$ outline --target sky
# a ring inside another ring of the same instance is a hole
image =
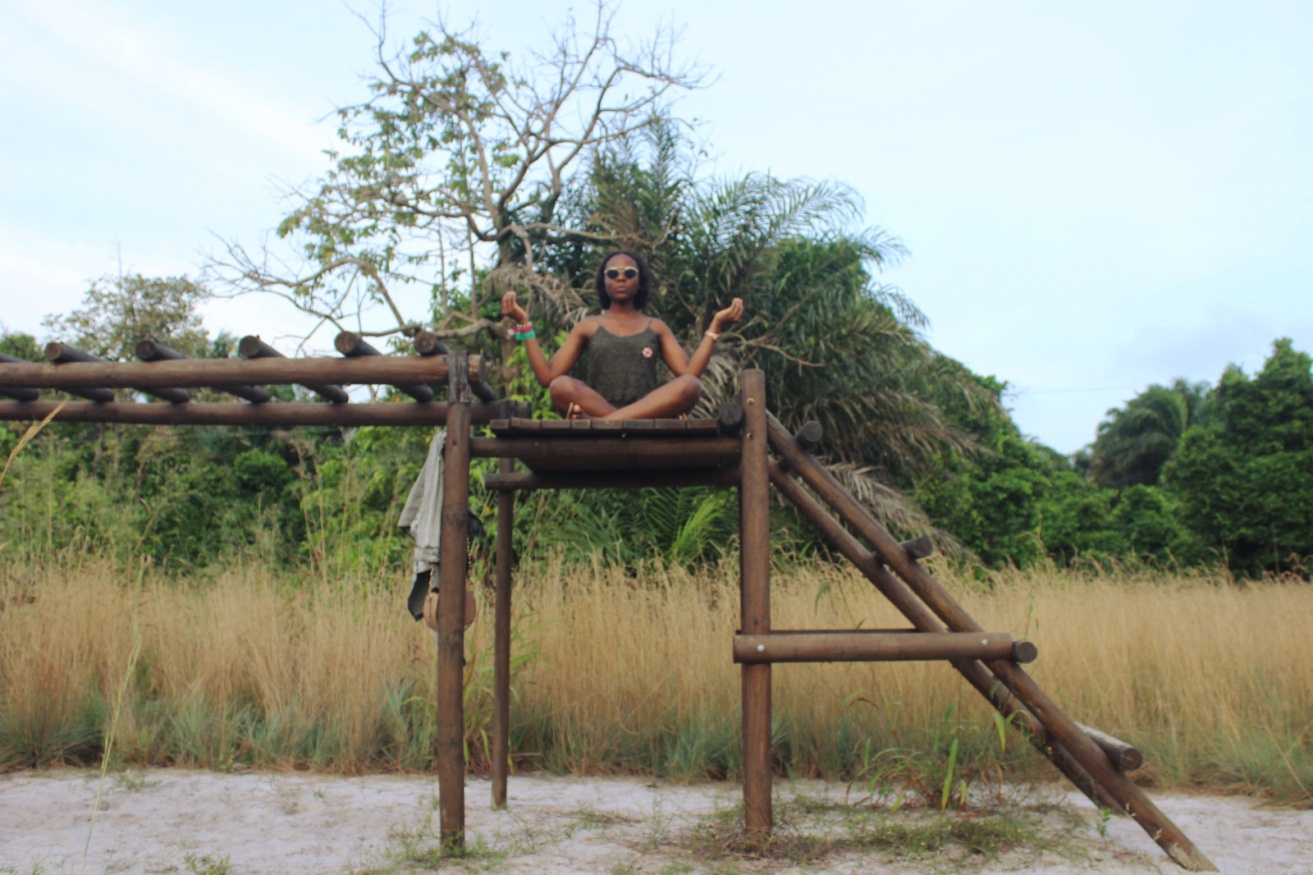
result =
[[[1256,373],[1279,336],[1313,353],[1313,51],[1313,4],[1303,0],[1082,2],[724,2],[720,0],[628,0],[617,7],[613,33],[640,40],[663,24],[678,26],[681,57],[707,67],[715,81],[678,99],[676,115],[700,120],[711,174],[840,180],[862,195],[866,223],[901,239],[911,254],[879,277],[902,290],[930,319],[924,335],[938,351],[1008,383],[1006,402],[1023,433],[1066,454],[1091,443],[1105,414],[1149,386],[1179,378],[1214,383],[1230,363]],[[92,279],[120,272],[195,276],[226,239],[257,248],[290,208],[289,192],[328,169],[322,150],[335,147],[333,109],[362,99],[372,66],[377,3],[298,0],[163,3],[144,0],[3,0],[0,20],[0,328],[50,339],[41,319],[76,308]],[[397,0],[388,5],[390,36],[407,37],[438,15],[457,27],[476,19],[487,46],[518,53],[542,41],[570,10],[588,20],[591,3],[452,0],[440,5]],[[206,327],[260,335],[290,350],[312,326],[277,298],[249,297],[207,306]]]

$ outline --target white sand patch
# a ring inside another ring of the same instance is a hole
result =
[[[1045,798],[1029,791],[1015,807],[1020,820],[1035,827],[1030,839],[993,857],[977,856],[958,846],[920,856],[907,849],[853,849],[853,838],[886,823],[916,825],[926,814],[874,812],[844,806],[843,785],[788,781],[779,787],[777,801],[782,833],[849,842],[818,857],[762,859],[720,856],[707,834],[733,821],[742,790],[735,784],[674,785],[635,779],[576,779],[534,775],[511,778],[508,811],[492,811],[488,782],[471,780],[466,790],[469,858],[437,859],[437,782],[431,777],[372,776],[349,778],[303,774],[220,774],[169,769],[109,775],[92,825],[99,774],[80,770],[0,775],[0,873],[202,873],[206,875],[442,871],[529,873],[780,873],[949,872],[1131,873],[1179,871],[1136,825],[1123,818],[1101,824],[1095,809],[1079,795],[1055,789]],[[1313,811],[1268,810],[1247,799],[1159,794],[1154,800],[1225,873],[1313,873]]]

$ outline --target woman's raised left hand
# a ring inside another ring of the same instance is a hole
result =
[[[713,318],[710,330],[718,334],[724,324],[737,322],[741,319],[744,311],[744,306],[741,298],[735,297],[729,306],[717,312]]]

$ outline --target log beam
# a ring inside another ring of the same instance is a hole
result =
[[[257,359],[262,358],[279,359],[284,358],[283,354],[254,335],[247,335],[240,340],[238,346],[238,352],[245,359]],[[299,382],[302,387],[318,395],[327,402],[338,404],[346,404],[350,399],[346,392],[338,385]]]
[[[664,469],[657,471],[616,471],[601,479],[591,472],[533,472],[493,473],[485,476],[485,485],[493,490],[523,491],[569,489],[635,489],[673,487],[738,487],[740,480],[739,468],[704,468],[700,469]]]
[[[0,396],[26,402],[39,400],[39,391],[35,389],[14,387],[8,388],[0,387]],[[0,354],[0,363],[13,364],[33,364],[22,359],[4,354]]]
[[[382,353],[367,342],[360,335],[353,332],[345,331],[339,333],[335,339],[335,347],[339,353],[348,358],[356,359],[368,357],[383,357]],[[417,401],[424,402],[432,401],[434,395],[432,389],[425,385],[414,383],[389,383],[397,390],[412,397]]]
[[[146,339],[137,342],[134,351],[138,359],[148,362],[172,360],[190,360],[190,357],[154,340]],[[256,404],[268,402],[271,398],[267,391],[259,387],[248,385],[211,386],[210,388],[230,394]]]
[[[421,329],[412,339],[413,347],[418,354],[425,357],[442,356],[448,355],[452,350],[448,347],[434,334]],[[471,382],[471,391],[475,397],[484,402],[492,402],[497,400],[496,391],[490,386],[481,380]]]
[[[390,384],[420,381],[443,381],[447,375],[447,360],[394,356],[380,356],[352,359],[312,358],[201,359],[155,362],[71,362],[66,364],[0,363],[0,387],[18,387],[72,390],[130,388],[151,391],[163,387],[193,388],[232,383],[274,384],[307,383],[325,381],[360,384]],[[470,369],[477,371],[480,362],[475,358],[470,358]]]
[[[191,402],[185,405],[136,402],[97,403],[84,401],[61,402],[51,401],[26,402],[0,402],[0,421],[40,421],[64,403],[55,421],[136,423],[156,425],[307,426],[441,426],[447,422],[448,404],[444,402],[421,403],[405,401],[351,404],[327,404],[312,402],[271,402],[257,405],[244,402]],[[505,416],[502,403],[469,405],[472,423],[483,425]]]
[[[741,460],[741,440],[731,436],[698,437],[681,439],[628,437],[622,440],[608,440],[591,437],[570,438],[562,436],[549,438],[472,438],[471,453],[474,458],[515,458],[536,471],[607,471],[640,468],[736,468]]]
[[[848,632],[793,632],[786,634],[736,635],[733,644],[734,662],[743,664],[752,663],[957,660],[966,659],[1014,659],[1018,644],[1030,643],[1015,641],[1006,633],[888,633],[852,631]],[[1022,647],[1022,656],[1033,652]]]

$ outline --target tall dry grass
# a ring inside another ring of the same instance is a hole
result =
[[[39,568],[0,567],[0,764],[12,767],[96,758],[138,629],[143,647],[127,685],[115,750],[121,762],[306,767],[351,772],[429,767],[433,745],[433,648],[430,633],[404,615],[404,579],[316,581],[274,577],[258,566],[237,564],[210,582],[192,585],[91,557],[65,557]],[[1149,764],[1142,775],[1163,785],[1260,788],[1291,800],[1313,801],[1313,661],[1305,633],[1313,610],[1313,589],[1304,584],[1233,585],[1208,576],[1086,575],[1050,571],[1006,576],[988,590],[941,569],[941,577],[985,628],[1035,640],[1041,653],[1031,671],[1075,719],[1139,743]],[[517,763],[574,772],[639,771],[686,779],[735,773],[738,767],[739,675],[729,653],[737,618],[737,569],[732,563],[704,572],[652,564],[637,575],[599,566],[587,570],[557,562],[524,570],[516,587],[513,746]],[[961,755],[1021,774],[1044,774],[1047,767],[1014,738],[1001,753],[984,702],[945,664],[777,665],[774,674],[777,765],[795,774],[850,775],[870,750],[944,752],[957,739]],[[778,629],[905,626],[864,580],[842,568],[811,565],[777,573],[773,590],[773,623]],[[466,702],[472,763],[483,763],[490,698],[491,612],[488,603],[470,635]]]

